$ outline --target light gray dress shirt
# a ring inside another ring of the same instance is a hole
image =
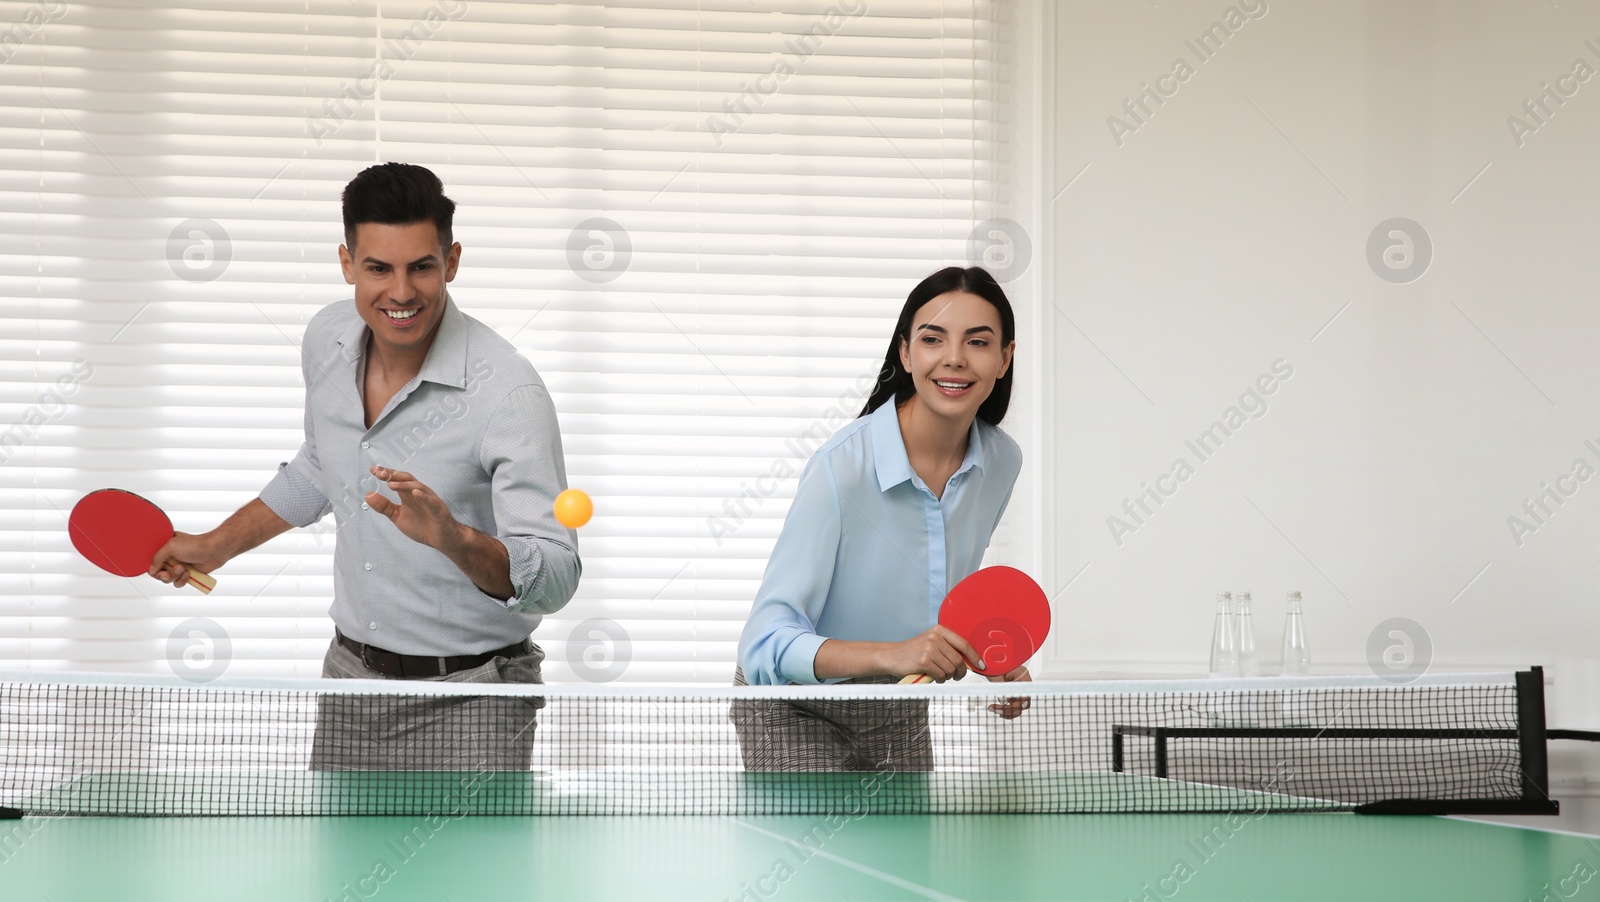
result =
[[[574,594],[581,570],[576,535],[553,518],[553,498],[567,486],[559,427],[553,404],[539,375],[513,345],[449,301],[421,372],[396,393],[369,430],[365,425],[363,390],[368,330],[351,299],[325,307],[308,323],[301,351],[306,392],[304,444],[260,493],[264,503],[292,526],[307,526],[332,511],[337,521],[331,617],[345,636],[398,653],[446,656],[482,653],[527,639],[544,615],[561,609]],[[514,597],[503,602],[483,592],[444,554],[409,538],[362,499],[373,490],[394,501],[398,496],[368,471],[376,465],[409,472],[439,495],[457,520],[500,540],[508,550]]]

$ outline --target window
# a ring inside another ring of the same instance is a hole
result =
[[[321,307],[349,296],[337,267],[340,188],[366,164],[397,159],[434,168],[455,201],[464,261],[451,291],[459,306],[518,344],[550,386],[562,424],[570,483],[594,496],[598,516],[579,533],[586,573],[576,599],[533,636],[547,651],[546,680],[730,681],[736,640],[809,450],[860,410],[905,293],[932,269],[968,259],[968,237],[997,194],[995,3],[896,0],[579,4],[442,0],[319,2],[197,0],[180,9],[121,2],[0,6],[0,188],[6,241],[0,271],[0,667],[313,676],[330,634],[332,521],[289,533],[227,565],[214,596],[101,574],[73,553],[64,526],[73,501],[95,487],[126,487],[162,504],[182,531],[205,531],[253,497],[300,443],[302,393],[297,348],[305,323]]]

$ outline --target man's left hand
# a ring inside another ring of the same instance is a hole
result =
[[[371,509],[389,518],[403,534],[415,541],[432,547],[448,555],[461,541],[462,526],[452,515],[448,507],[436,493],[407,472],[375,466],[370,470],[377,478],[383,480],[401,499],[400,503],[393,502],[376,492],[367,493],[365,500]]]

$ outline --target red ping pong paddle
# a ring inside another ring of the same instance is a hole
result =
[[[75,548],[89,561],[102,569],[119,576],[132,577],[148,573],[155,553],[176,534],[168,516],[155,504],[133,493],[115,489],[104,489],[89,493],[75,505],[68,519],[69,536]],[[191,584],[208,595],[217,583],[214,578],[185,564]]]
[[[991,566],[972,573],[950,590],[940,607],[939,623],[959,635],[975,648],[987,669],[973,671],[988,677],[1002,676],[1018,668],[1037,651],[1049,632],[1051,617],[1048,601],[1041,587],[1023,571],[1005,566]],[[911,674],[901,680],[901,684],[929,682],[932,678],[923,674]]]

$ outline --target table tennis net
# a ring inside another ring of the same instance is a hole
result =
[[[646,688],[464,684],[408,681],[220,680],[200,685],[146,676],[0,674],[0,806],[7,814],[152,816],[291,815],[877,814],[882,813],[1262,812],[1347,810],[1404,799],[1461,809],[1543,802],[1543,723],[1535,672],[1424,678],[1403,686],[1371,678],[1027,684],[1027,708],[1010,720],[992,707],[1007,702],[994,685]]]

